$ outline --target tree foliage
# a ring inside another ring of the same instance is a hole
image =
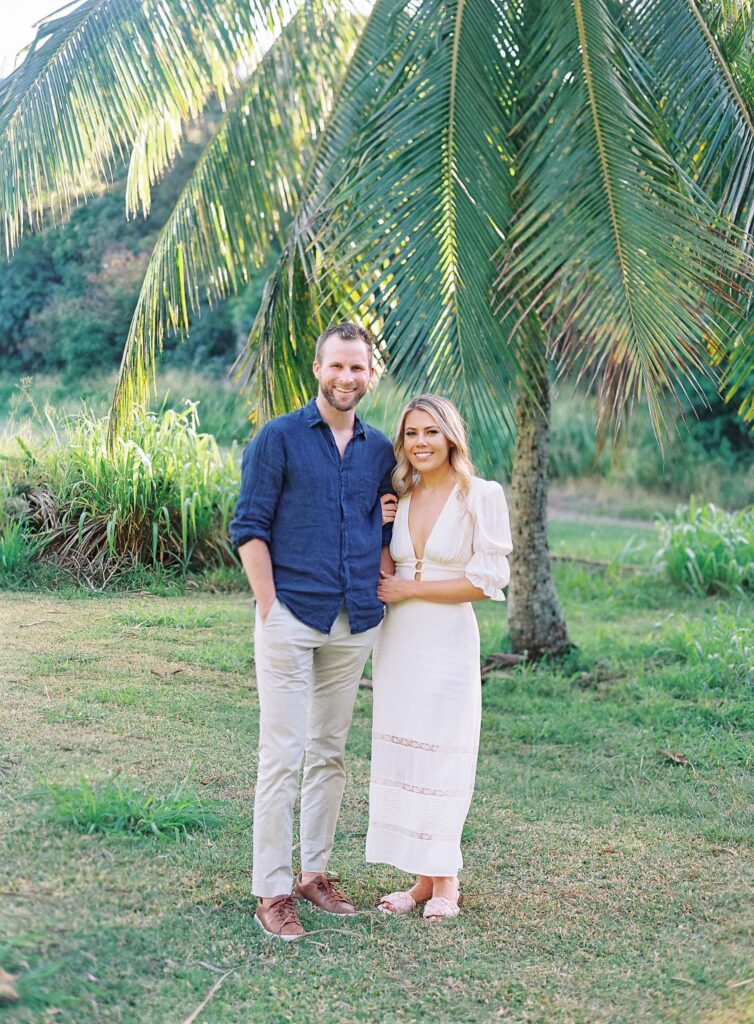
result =
[[[26,374],[60,373],[70,386],[98,371],[109,372],[117,370],[145,271],[160,231],[214,128],[215,117],[211,111],[191,133],[192,138],[154,193],[150,217],[123,218],[126,183],[125,168],[112,187],[76,207],[58,230],[44,230],[21,238],[15,256],[0,271],[0,360],[5,373]],[[254,287],[234,301],[199,311],[191,318],[191,342],[171,357],[206,367],[208,360],[222,361],[224,370],[233,361],[241,335],[236,320],[240,315],[248,323],[260,300]],[[172,350],[179,344],[177,336],[166,342]]]
[[[264,417],[303,400],[313,337],[321,323],[337,315],[360,315],[379,329],[386,365],[408,388],[440,388],[455,398],[490,447],[507,419],[513,388],[527,388],[544,354],[585,376],[597,390],[605,418],[619,424],[626,407],[645,398],[658,432],[670,402],[720,370],[754,417],[747,381],[754,355],[747,326],[752,268],[749,239],[754,141],[750,106],[751,6],[729,0],[723,5],[691,0],[519,0],[377,0],[356,39],[348,10],[319,0],[285,5],[229,0],[85,0],[66,15],[42,24],[36,48],[0,90],[0,192],[6,201],[4,240],[11,249],[27,219],[35,224],[44,208],[59,209],[94,177],[104,179],[118,152],[130,159],[130,204],[149,202],[150,185],[170,162],[187,120],[210,96],[235,90],[220,132],[191,177],[150,259],[129,336],[114,405],[114,429],[146,395],[147,375],[166,334],[185,330],[191,306],[231,291],[258,266],[269,244],[283,247],[239,366]]]

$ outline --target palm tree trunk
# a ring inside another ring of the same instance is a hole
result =
[[[533,659],[563,654],[572,647],[554,583],[547,536],[548,463],[550,422],[550,386],[546,368],[542,366],[532,377],[533,394],[521,393],[516,404],[516,422],[517,432],[512,475],[512,530],[513,548],[509,596],[508,623],[512,650]]]

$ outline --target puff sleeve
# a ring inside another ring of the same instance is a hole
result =
[[[498,601],[505,600],[503,589],[510,580],[510,569],[507,556],[512,549],[508,510],[502,487],[497,482],[476,480],[470,509],[474,522],[472,544],[473,554],[465,569],[465,576],[489,598]]]

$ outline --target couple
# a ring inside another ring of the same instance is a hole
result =
[[[256,600],[255,656],[260,708],[259,760],[254,811],[252,891],[257,898],[256,921],[268,935],[291,941],[305,934],[294,905],[294,895],[331,914],[352,915],[356,908],[326,875],[345,782],[344,751],[359,681],[372,646],[374,709],[367,861],[386,863],[418,876],[410,890],[387,894],[378,905],[384,913],[401,914],[425,903],[424,916],[430,922],[457,915],[459,907],[460,840],[474,785],[481,712],[478,627],[470,602],[487,598],[500,601],[509,576],[510,530],[501,486],[473,477],[462,420],[449,400],[427,394],[411,401],[403,412],[394,449],[382,434],[358,421],[354,411],[372,379],[373,336],[363,327],[346,321],[327,329],[317,341],[313,370],[319,386],[317,397],[302,409],[269,422],[245,449],[240,494],[230,529]],[[301,872],[292,888],[293,814],[302,760],[300,835]]]

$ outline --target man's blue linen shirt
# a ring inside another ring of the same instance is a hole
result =
[[[390,477],[395,464],[391,443],[378,431],[356,419],[353,436],[341,458],[330,429],[312,399],[304,408],[270,421],[247,446],[243,455],[241,489],[230,526],[231,541],[237,548],[255,537],[266,542],[270,550],[277,598],[302,622],[327,635],[345,601],[352,632],[359,633],[380,624],[384,609],[376,595],[382,543],[389,543],[389,528],[383,533],[380,496],[391,491]]]

